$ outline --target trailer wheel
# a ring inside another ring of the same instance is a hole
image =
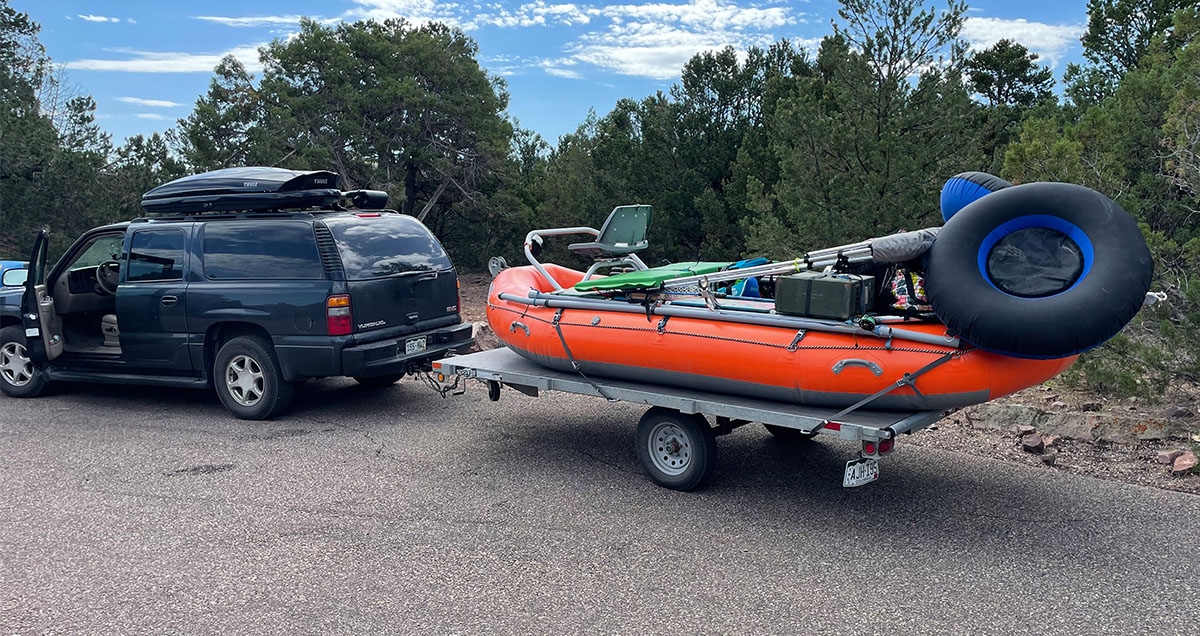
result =
[[[665,408],[655,407],[648,410],[637,426],[637,451],[639,459],[647,475],[661,486],[676,490],[687,491],[703,486],[711,476],[716,464],[716,449],[715,436],[704,417],[698,414],[687,415]]]
[[[815,432],[805,432],[798,429],[768,424],[763,424],[765,429],[781,442],[790,443],[796,443],[810,440],[819,434]]]

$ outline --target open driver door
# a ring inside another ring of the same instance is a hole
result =
[[[37,236],[29,262],[29,269],[21,304],[22,322],[25,330],[27,354],[35,367],[43,367],[51,360],[55,359],[63,352],[64,344],[61,321],[57,315],[53,298],[47,289],[46,282],[49,234],[49,228],[43,227]]]

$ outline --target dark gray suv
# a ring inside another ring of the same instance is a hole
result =
[[[382,209],[387,194],[370,191],[341,192],[333,172],[299,172],[274,168],[235,168],[184,178],[145,193],[142,205],[156,216],[95,228],[79,238],[53,267],[46,269],[47,231],[37,238],[18,312],[13,298],[0,318],[0,390],[13,397],[37,397],[49,381],[81,381],[214,388],[225,405],[237,418],[267,419],[287,408],[297,382],[313,377],[348,376],[367,386],[388,386],[407,374],[429,370],[432,361],[471,344],[471,325],[461,321],[457,274],[444,249],[428,229],[413,217]]]

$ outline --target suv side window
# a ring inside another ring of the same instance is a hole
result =
[[[239,222],[208,222],[203,229],[204,275],[212,280],[259,279],[322,279],[324,272],[311,223],[278,221],[262,222]]]
[[[163,281],[182,280],[185,238],[184,232],[177,228],[153,228],[136,231],[132,237],[128,264],[127,281],[131,282],[146,281]]]

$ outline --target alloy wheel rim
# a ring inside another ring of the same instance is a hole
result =
[[[26,349],[22,344],[15,342],[9,342],[0,347],[0,374],[8,384],[17,387],[22,387],[30,383],[34,376],[34,369],[31,361],[28,357]]]
[[[225,380],[228,392],[235,402],[244,407],[252,407],[260,402],[265,391],[265,379],[261,366],[252,357],[245,355],[237,355],[226,365]]]

